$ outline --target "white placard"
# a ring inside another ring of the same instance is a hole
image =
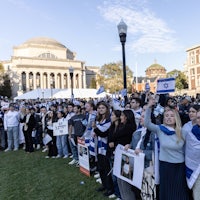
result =
[[[140,189],[141,189],[143,176],[144,166],[144,160],[145,154],[143,153],[139,153],[137,156],[132,149],[124,150],[124,146],[123,146],[119,144],[116,148],[115,153],[114,165],[113,170],[113,174],[119,178],[131,184]]]
[[[58,122],[53,123],[53,134],[54,136],[65,135],[68,133],[68,121],[67,120],[63,120]]]
[[[52,137],[48,134],[45,134],[44,138],[43,136],[43,144],[46,145],[51,141],[52,141]]]

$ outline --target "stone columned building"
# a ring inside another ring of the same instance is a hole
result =
[[[69,69],[71,67],[73,67],[73,88],[86,88],[86,70],[85,63],[82,61],[76,60],[76,53],[73,52],[65,46],[57,41],[53,39],[44,37],[39,37],[28,40],[22,44],[13,48],[13,55],[10,60],[2,62],[5,70],[9,73],[12,85],[13,93],[13,97],[23,93],[36,89],[48,89],[52,88],[59,89],[64,89],[71,88],[71,81]]]

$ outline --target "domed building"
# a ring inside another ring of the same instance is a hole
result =
[[[150,87],[150,91],[154,93],[155,91],[156,93],[157,80],[161,78],[166,78],[167,75],[166,70],[164,67],[159,64],[156,63],[156,60],[155,63],[151,65],[145,70],[146,76],[144,77],[134,77],[133,82],[133,91],[137,91],[142,92],[140,91],[145,91],[145,87],[146,83],[148,83]]]
[[[166,74],[166,69],[162,66],[161,65],[156,63],[156,60],[155,63],[151,65],[145,70],[146,76],[148,78],[152,78],[157,77],[162,78],[166,78],[167,72]]]
[[[71,87],[71,82],[70,73],[69,69],[73,69],[73,88],[86,88],[86,76],[87,68],[84,61],[76,60],[76,54],[77,53],[73,52],[64,45],[53,39],[45,37],[39,37],[28,40],[22,44],[13,48],[13,55],[9,61],[3,61],[4,68],[9,74],[12,81],[13,97],[23,93],[36,89],[65,89]]]

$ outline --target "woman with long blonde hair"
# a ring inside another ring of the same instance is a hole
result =
[[[151,131],[157,134],[160,143],[159,162],[160,186],[160,190],[159,195],[161,200],[188,200],[189,196],[186,182],[185,169],[184,151],[185,140],[185,136],[181,134],[181,122],[180,117],[177,111],[173,109],[168,109],[164,111],[163,124],[159,125],[153,124],[151,121],[151,113],[152,107],[155,103],[155,101],[152,97],[149,101],[146,111],[144,125]]]

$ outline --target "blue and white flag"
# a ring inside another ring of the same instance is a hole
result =
[[[173,92],[175,91],[175,78],[164,78],[166,79],[161,79],[157,80],[157,94],[163,94]]]
[[[103,93],[105,90],[103,86],[100,86],[100,87],[96,93],[97,95]]]
[[[113,109],[116,110],[124,110],[121,106],[121,104],[120,100],[116,99],[113,98],[112,101]]]
[[[148,82],[145,84],[145,91],[150,91],[150,86]]]
[[[80,105],[80,102],[78,100],[74,99],[73,100],[73,104],[76,105]]]
[[[121,97],[127,96],[127,89],[122,89],[120,92],[120,94],[123,96]]]

